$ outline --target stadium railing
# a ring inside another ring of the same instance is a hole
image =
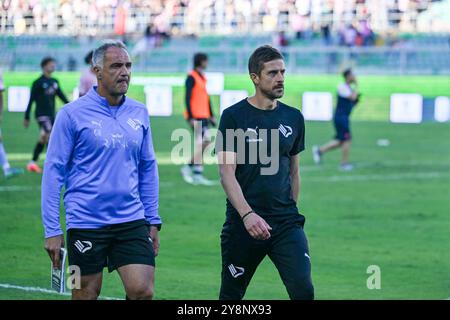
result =
[[[282,53],[284,54],[287,68],[289,73],[335,73],[341,71],[345,67],[352,66],[361,74],[419,74],[450,75],[450,48],[442,47],[350,47],[291,47],[281,48]],[[185,46],[182,51],[176,46],[170,46],[154,49],[144,49],[138,52],[134,52],[132,46],[130,50],[133,54],[134,70],[145,72],[185,72],[191,68],[193,54],[200,50],[206,52],[209,56],[211,71],[242,73],[247,72],[247,61],[250,54],[259,43],[255,41],[254,46],[232,47],[225,46],[215,47],[202,47],[197,45]],[[51,55],[57,59],[59,70],[79,70],[85,67],[83,57],[94,44],[88,46],[47,46],[41,45],[6,47],[5,51],[0,44],[0,65],[3,70],[30,71],[39,70],[39,62],[45,55]]]

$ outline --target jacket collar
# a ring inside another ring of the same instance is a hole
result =
[[[103,97],[98,94],[97,90],[97,86],[94,86],[88,91],[87,96],[94,100],[96,102],[104,106],[110,107],[108,106],[110,106],[106,98]],[[126,100],[126,96],[124,95],[121,102],[117,107],[122,106],[125,104]]]

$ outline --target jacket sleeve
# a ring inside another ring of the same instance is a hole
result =
[[[57,90],[56,92],[58,96],[65,104],[69,103],[69,101],[63,92],[62,92],[59,82],[57,82],[58,85]]]
[[[45,238],[47,238],[63,234],[60,223],[60,202],[61,190],[65,182],[67,166],[70,162],[75,142],[74,133],[74,126],[66,110],[62,109],[57,115],[50,139],[44,166],[42,181],[42,190],[41,199],[42,217],[45,234]]]
[[[26,111],[25,112],[25,119],[29,120],[30,118],[30,114],[33,102],[35,101],[37,93],[37,82],[34,82],[32,86],[29,100]]]
[[[145,112],[143,139],[141,148],[139,166],[139,190],[141,202],[143,203],[145,211],[145,218],[149,224],[161,224],[162,222],[158,212],[159,204],[159,178],[156,158],[153,146],[150,122],[147,110]]]

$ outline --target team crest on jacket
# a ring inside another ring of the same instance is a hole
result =
[[[136,131],[139,130],[139,129],[142,125],[141,121],[137,119],[134,119],[128,118],[127,123],[132,128]]]

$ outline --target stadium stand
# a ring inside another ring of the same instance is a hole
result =
[[[344,65],[353,65],[362,73],[405,74],[450,74],[450,18],[450,0],[438,1],[381,1],[365,0],[275,1],[241,0],[230,2],[223,0],[214,1],[208,0],[124,1],[106,0],[100,1],[78,0],[73,1],[39,0],[26,2],[14,0],[4,3],[0,10],[0,65],[9,70],[35,70],[42,56],[51,54],[58,59],[60,69],[69,70],[83,68],[82,57],[103,38],[110,37],[121,38],[130,48],[135,60],[135,71],[185,72],[190,67],[192,54],[199,50],[207,51],[211,58],[211,70],[230,72],[245,72],[245,59],[254,47],[264,43],[270,43],[281,48],[284,54],[290,71],[324,73],[335,72]]]
[[[130,33],[139,33],[151,23],[158,32],[194,34],[205,33],[219,33],[234,34],[238,32],[244,33],[267,32],[278,30],[293,31],[303,33],[311,29],[320,29],[324,23],[329,24],[332,29],[340,28],[342,24],[365,20],[375,31],[384,31],[391,28],[403,31],[416,31],[420,28],[437,28],[443,31],[450,31],[448,15],[450,3],[448,0],[389,0],[385,1],[371,0],[293,0],[286,1],[270,0],[239,0],[235,1],[217,0],[147,0],[143,1],[133,0],[104,0],[100,1],[86,0],[40,0],[26,1],[12,0],[2,2],[0,9],[0,32],[17,34],[32,33],[75,34],[96,35],[107,34],[114,30],[117,34]]]

